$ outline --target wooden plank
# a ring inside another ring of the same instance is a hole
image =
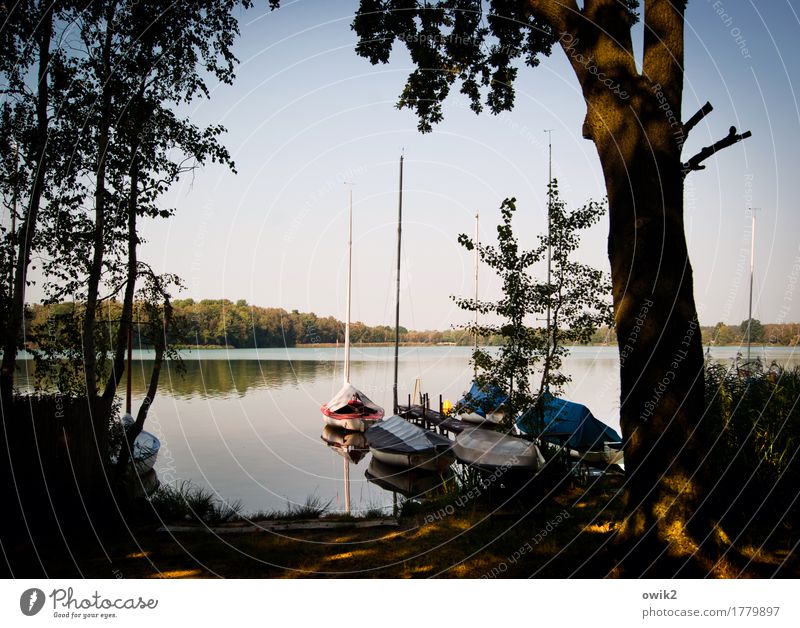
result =
[[[159,527],[156,531],[173,533],[186,532],[205,532],[217,534],[234,534],[281,531],[320,530],[345,529],[364,529],[380,527],[397,527],[400,523],[393,517],[363,521],[331,521],[319,520],[297,521],[269,521],[253,522],[253,524],[223,524],[218,526],[190,525],[171,525]]]
[[[475,427],[476,425],[447,416],[433,410],[428,409],[421,405],[413,405],[411,406],[399,406],[399,413],[409,420],[415,419],[425,423],[431,424],[457,434],[469,428]]]

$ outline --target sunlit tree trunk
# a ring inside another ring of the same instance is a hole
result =
[[[621,417],[626,469],[626,516],[617,534],[617,557],[625,575],[669,576],[687,574],[725,573],[726,562],[719,562],[718,530],[707,503],[710,484],[704,462],[709,444],[702,423],[704,392],[702,343],[693,293],[692,271],[684,231],[682,144],[685,136],[681,116],[683,72],[683,3],[656,0],[645,3],[645,37],[642,73],[635,68],[629,25],[614,18],[613,2],[586,2],[587,24],[562,37],[562,45],[581,84],[587,107],[584,135],[596,144],[607,188],[610,218],[608,251],[612,274],[614,311],[620,355]]]

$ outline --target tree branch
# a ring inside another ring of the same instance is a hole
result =
[[[580,13],[576,0],[529,0],[529,5],[532,11],[536,16],[550,24],[556,34],[566,32],[576,36],[574,16]]]
[[[684,137],[688,136],[690,130],[714,109],[710,102],[706,102],[687,122],[683,124],[683,129]]]
[[[717,152],[751,136],[752,132],[748,131],[741,134],[736,134],[736,126],[731,126],[729,132],[729,134],[712,145],[704,148],[682,165],[684,178],[690,171],[697,170],[701,170],[706,167],[700,164],[702,162]]]

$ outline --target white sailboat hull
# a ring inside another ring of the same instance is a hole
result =
[[[372,457],[390,466],[440,472],[448,468],[455,458],[448,453],[425,452],[410,454],[384,451],[376,449],[371,449]]]
[[[323,415],[323,419],[326,425],[346,430],[358,432],[364,432],[377,421],[374,420],[366,420],[362,418],[358,418],[354,417],[350,418],[337,418],[326,415]]]
[[[545,461],[539,449],[534,443],[496,432],[477,428],[463,431],[457,438],[453,448],[457,458],[464,463],[481,467],[490,468],[524,469],[536,472],[545,466]]]

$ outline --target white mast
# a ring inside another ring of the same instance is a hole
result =
[[[751,357],[751,336],[752,314],[753,290],[754,264],[754,258],[755,236],[756,225],[755,214],[760,208],[751,208],[751,244],[750,267],[749,305],[747,327],[747,363],[749,364]]]
[[[402,210],[403,174],[403,156],[401,152],[400,160],[399,181],[398,217],[397,238],[397,265],[396,288],[396,314],[394,368],[393,395],[393,413],[397,413],[399,408],[398,401],[398,379],[399,357],[399,339],[400,293],[401,281],[400,277],[401,263]]]
[[[548,135],[549,163],[548,161],[548,199],[547,232],[548,236],[547,259],[547,285],[549,290],[551,279],[551,245],[550,241],[551,235],[552,184],[552,141],[551,139],[552,129],[544,130]],[[550,325],[551,321],[551,315],[550,296],[548,293],[546,316],[547,344],[548,354],[549,352],[551,333]]]
[[[346,315],[345,342],[344,384],[348,384],[350,380],[350,330],[351,308],[351,292],[352,270],[352,187],[350,187],[349,192],[348,238],[348,269]]]
[[[478,290],[479,268],[479,253],[478,249],[479,237],[479,213],[475,213],[475,218],[475,299],[475,318],[474,351],[478,351],[478,308]],[[473,378],[473,382],[477,376],[477,367],[474,363]]]

